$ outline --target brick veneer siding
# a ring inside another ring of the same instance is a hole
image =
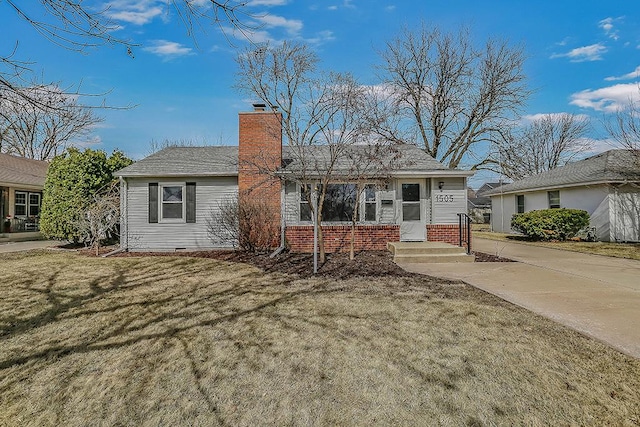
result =
[[[449,243],[455,245],[459,245],[459,231],[460,229],[458,224],[430,224],[426,226],[427,228],[427,239],[428,241]]]
[[[357,225],[355,231],[355,251],[368,250],[386,250],[387,242],[400,241],[400,229],[399,225]],[[348,252],[350,248],[351,228],[349,225],[326,225],[322,227],[326,253],[341,252]],[[286,229],[286,239],[291,251],[307,253],[313,252],[313,226],[308,226],[288,226]]]

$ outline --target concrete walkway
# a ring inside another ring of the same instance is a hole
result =
[[[66,243],[62,241],[44,240],[40,240],[36,241],[14,242],[0,243],[0,253],[16,252],[32,250],[33,249],[39,249],[62,245]]]
[[[629,355],[640,358],[640,261],[585,254],[516,243],[495,241],[483,239],[474,239],[474,250],[504,257],[519,261],[515,263],[426,264],[400,264],[405,270],[451,279],[459,279],[511,302],[547,317],[606,343]]]

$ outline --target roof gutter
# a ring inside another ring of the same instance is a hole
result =
[[[500,190],[500,187],[497,188],[488,192],[483,192],[481,195],[491,197],[502,195],[520,193],[524,192],[543,191],[553,190],[565,188],[585,187],[597,185],[632,184],[636,183],[639,181],[617,180],[607,180],[605,181],[595,181],[580,183],[563,184],[535,187],[529,187],[514,189]]]

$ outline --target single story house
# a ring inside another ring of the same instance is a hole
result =
[[[0,219],[2,219],[0,233],[4,233],[28,231],[37,231],[42,199],[42,192],[47,174],[48,162],[36,160],[0,153]]]
[[[491,215],[491,201],[490,197],[486,196],[486,193],[504,184],[500,182],[485,182],[476,192],[470,189],[468,195],[468,213],[474,222],[479,223],[489,223]]]
[[[498,232],[511,232],[510,222],[513,214],[549,208],[568,208],[586,210],[591,217],[590,226],[594,228],[596,238],[601,241],[624,242],[640,242],[640,153],[633,150],[616,149],[608,151],[546,172],[531,176],[497,188],[486,194],[491,197],[492,207],[492,230]]]
[[[339,158],[332,158],[332,148],[328,146],[295,147],[282,144],[281,112],[266,109],[264,105],[256,104],[254,111],[239,113],[239,146],[168,147],[115,173],[121,179],[121,247],[130,251],[166,251],[220,248],[230,245],[213,238],[207,228],[208,220],[226,198],[247,197],[267,202],[275,211],[273,219],[291,251],[312,252],[313,228],[307,194],[315,188],[328,167],[332,172],[324,203],[322,227],[326,252],[349,250],[351,216],[357,209],[356,249],[384,249],[389,241],[441,241],[459,244],[459,214],[467,211],[467,179],[473,172],[449,169],[413,145],[395,146],[380,157],[394,157],[383,174],[379,169],[362,170],[357,180],[366,190],[354,197],[354,172],[363,165],[353,156],[373,146],[353,146]],[[280,243],[280,236],[275,236],[276,246]]]

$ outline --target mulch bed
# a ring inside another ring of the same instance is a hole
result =
[[[313,254],[284,252],[272,258],[269,253],[259,254],[239,251],[221,250],[209,250],[207,251],[170,252],[125,252],[113,255],[119,257],[142,256],[183,256],[214,259],[232,262],[240,262],[250,264],[268,272],[278,272],[297,275],[301,277],[309,277],[313,275]],[[356,254],[354,260],[349,260],[348,254],[344,253],[327,254],[326,263],[318,265],[318,276],[339,279],[344,279],[352,277],[412,277],[416,274],[405,271],[393,262],[391,253],[387,251],[364,251]],[[474,252],[477,262],[515,262],[510,259],[480,252]],[[100,256],[113,251],[116,247],[100,247]],[[79,251],[87,256],[95,256],[95,252],[86,248]],[[79,248],[67,246],[66,249],[79,249]]]

